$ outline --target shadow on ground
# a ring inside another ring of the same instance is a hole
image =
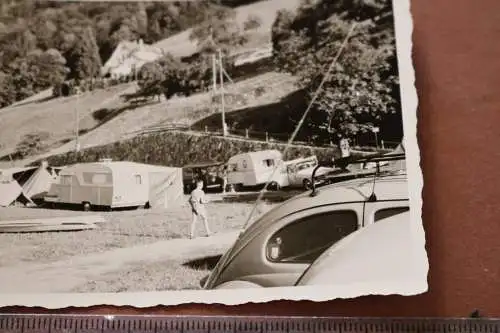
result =
[[[293,119],[297,114],[301,115],[306,106],[303,91],[296,91],[284,97],[278,102],[253,107],[249,107],[233,111],[230,111],[225,114],[227,125],[234,130],[241,130],[250,129],[250,131],[276,133],[292,133],[295,125]],[[211,128],[220,126],[221,120],[221,113],[215,113],[204,118],[192,125],[193,128],[202,130],[206,127]]]
[[[222,256],[223,255],[218,255],[214,256],[210,256],[191,260],[182,264],[182,266],[198,270],[213,270],[218,262]]]

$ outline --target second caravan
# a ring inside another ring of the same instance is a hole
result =
[[[231,157],[227,162],[228,168],[228,172],[227,176],[228,180],[228,184],[233,185],[237,191],[243,187],[254,187],[263,185],[267,183],[272,175],[275,183],[280,184],[282,183],[282,178],[287,178],[287,172],[284,165],[273,174],[275,167],[279,165],[283,160],[282,153],[277,150],[264,150],[260,151],[243,153]]]

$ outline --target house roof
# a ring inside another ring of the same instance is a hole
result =
[[[141,41],[123,41],[118,44],[111,56],[101,69],[101,73],[105,74],[111,71],[127,74],[131,72],[134,66],[139,67],[143,65],[144,63],[156,60],[163,55],[163,51],[159,48],[152,45],[145,44]]]

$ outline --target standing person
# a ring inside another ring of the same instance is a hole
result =
[[[228,166],[226,165],[223,166],[222,175],[223,184],[222,193],[224,194],[226,193],[228,180]]]
[[[194,238],[196,223],[199,217],[203,220],[204,225],[207,236],[211,235],[206,214],[205,205],[208,201],[206,200],[205,195],[203,189],[204,181],[199,179],[196,184],[196,188],[192,192],[189,201],[191,206],[192,212],[192,220],[190,232],[190,238]]]

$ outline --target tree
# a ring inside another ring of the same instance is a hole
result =
[[[401,112],[399,101],[399,92],[394,30],[390,0],[341,0],[337,1],[319,0],[317,1],[304,1],[295,14],[288,12],[280,12],[273,25],[272,34],[275,61],[280,69],[300,77],[301,88],[306,90],[310,99],[317,89],[335,55],[344,41],[354,22],[358,23],[330,76],[326,81],[312,109],[304,131],[307,135],[328,138],[331,134],[338,137],[353,136],[362,131],[366,131],[366,125],[379,125],[387,115]],[[303,115],[297,115],[296,120]]]
[[[4,72],[0,71],[0,108],[2,108],[11,104],[16,101],[16,92],[13,85],[12,78],[11,76]]]
[[[260,27],[262,23],[262,21],[259,16],[253,15],[249,15],[245,21],[243,25],[244,29],[244,31],[252,30],[256,29]]]
[[[81,38],[78,40],[68,56],[68,66],[71,70],[70,77],[79,80],[92,77],[99,75],[102,64],[100,59],[98,46],[97,46],[94,34],[90,27],[86,27],[81,32]]]
[[[139,75],[139,79],[138,83],[140,88],[138,95],[145,97],[155,96],[159,96],[163,93],[163,89],[162,84],[165,79],[164,69],[160,63],[156,62],[150,62],[142,66],[138,74]]]
[[[57,49],[50,49],[45,52],[41,51],[34,54],[32,58],[33,65],[37,67],[37,73],[36,82],[33,87],[37,92],[53,86],[61,85],[69,71],[69,70],[66,66],[66,60]]]
[[[205,18],[202,23],[194,27],[190,35],[190,39],[198,43],[199,51],[203,53],[213,53],[215,50],[220,49],[225,53],[235,46],[243,45],[248,41],[248,37],[241,29],[235,19],[236,18],[236,14],[235,10],[222,6],[218,6],[207,13]]]
[[[39,153],[45,150],[47,146],[46,145],[45,141],[50,138],[50,134],[47,132],[34,132],[36,133],[31,133],[24,136],[21,142],[18,143],[16,153],[17,157],[23,158]]]

